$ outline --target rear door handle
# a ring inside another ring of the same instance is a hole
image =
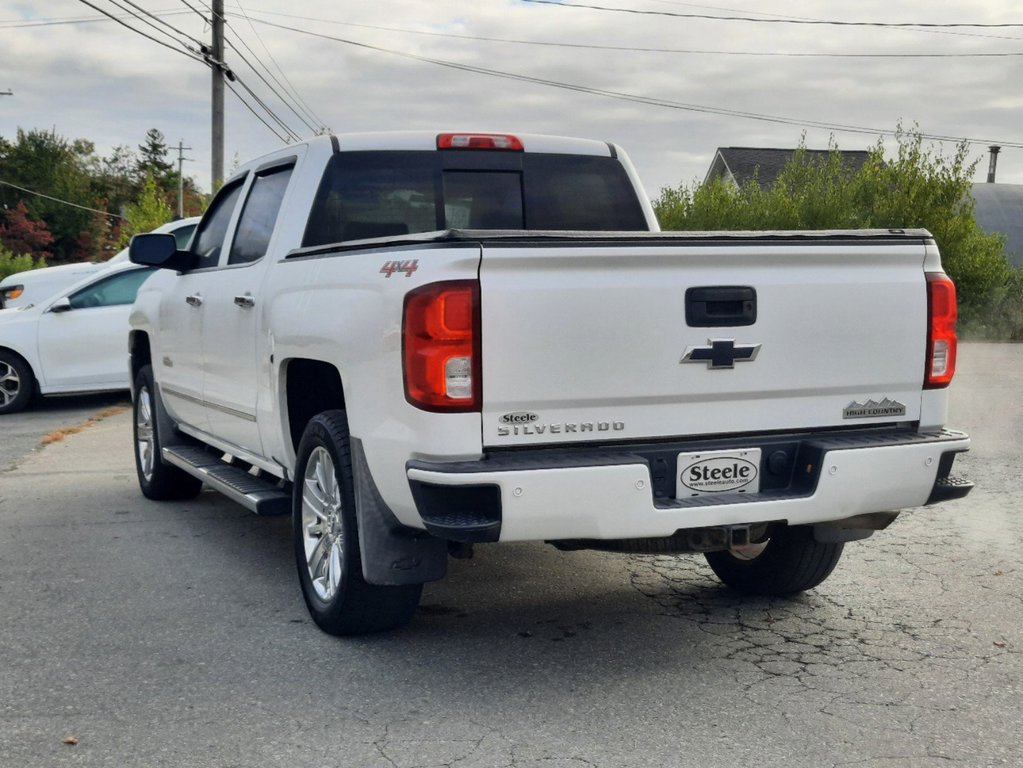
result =
[[[201,294],[198,293],[187,296],[185,300],[188,304],[195,307],[199,307],[203,304],[203,300]]]
[[[234,303],[240,307],[245,308],[250,308],[254,306],[255,302],[254,298],[251,294],[247,293],[246,294],[237,296],[234,297]]]

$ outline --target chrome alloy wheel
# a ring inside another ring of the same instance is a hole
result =
[[[5,406],[15,400],[21,390],[22,382],[17,370],[7,362],[0,360],[0,407]]]
[[[329,452],[324,447],[316,447],[312,452],[307,463],[303,479],[302,498],[302,533],[305,557],[312,586],[318,598],[326,602],[331,601],[337,593],[341,583],[345,541],[345,537],[340,486],[337,482],[334,463]]]
[[[153,404],[148,387],[143,387],[138,390],[136,408],[136,449],[141,473],[147,482],[152,481],[155,458],[155,448],[153,418]]]

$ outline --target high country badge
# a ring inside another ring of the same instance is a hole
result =
[[[896,416],[904,416],[906,412],[906,406],[899,402],[886,398],[880,401],[868,400],[864,403],[852,402],[843,410],[843,419],[878,418]]]

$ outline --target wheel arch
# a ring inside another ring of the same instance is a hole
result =
[[[0,352],[7,353],[13,355],[22,361],[28,368],[32,375],[34,387],[38,390],[40,383],[39,374],[35,367],[27,355],[17,348],[4,344],[0,344]]]
[[[128,344],[129,348],[130,366],[130,380],[133,390],[135,381],[140,371],[144,366],[152,363],[151,350],[149,335],[144,331],[136,331],[132,330],[129,334]]]
[[[321,360],[295,357],[282,362],[282,382],[284,386],[285,428],[293,453],[297,455],[300,441],[306,426],[313,417],[325,411],[345,409],[345,398],[343,381],[339,370],[334,364]]]

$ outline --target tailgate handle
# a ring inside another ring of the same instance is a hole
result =
[[[742,286],[709,286],[687,288],[685,297],[686,322],[691,327],[736,327],[753,325],[756,321],[757,313],[756,292],[754,288]]]

